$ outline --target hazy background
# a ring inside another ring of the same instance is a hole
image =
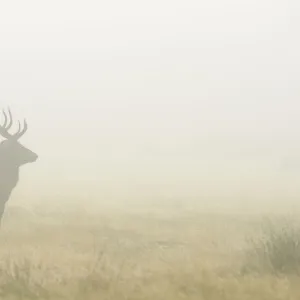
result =
[[[299,28],[299,3],[295,1],[263,0],[222,0],[202,1],[198,0],[110,1],[6,1],[0,3],[0,106],[10,105],[17,118],[26,117],[30,127],[22,142],[41,156],[38,162],[23,169],[20,184],[14,195],[14,200],[61,201],[62,196],[70,201],[77,199],[98,201],[161,200],[195,200],[206,207],[219,208],[230,206],[253,208],[259,203],[274,206],[300,203],[300,115],[299,63],[300,59]]]

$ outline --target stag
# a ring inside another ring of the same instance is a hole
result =
[[[22,127],[20,121],[18,121],[18,131],[13,134],[9,133],[9,129],[13,126],[13,120],[11,112],[8,107],[7,113],[4,109],[2,111],[4,118],[3,126],[0,123],[0,134],[4,139],[0,144],[0,227],[6,204],[10,197],[12,191],[16,186],[19,180],[19,168],[23,165],[28,163],[32,163],[36,161],[39,156],[19,143],[19,139],[25,134],[28,128],[25,118]]]

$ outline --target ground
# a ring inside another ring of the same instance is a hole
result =
[[[276,276],[271,274],[259,275],[253,273],[245,274],[241,271],[244,263],[248,245],[247,238],[258,234],[262,215],[230,214],[210,214],[192,210],[186,211],[181,208],[146,208],[142,210],[118,209],[107,209],[90,211],[78,210],[48,210],[9,206],[3,224],[0,240],[2,245],[0,249],[0,293],[1,299],[118,299],[149,299],[153,300],[202,299],[209,300],[226,299],[230,300],[265,299],[279,300],[284,299],[300,299],[300,289],[297,276]]]

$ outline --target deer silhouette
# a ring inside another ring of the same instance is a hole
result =
[[[38,157],[38,155],[25,147],[17,141],[27,132],[28,126],[25,118],[24,120],[23,129],[19,120],[18,122],[18,130],[16,133],[12,134],[8,132],[13,124],[13,120],[11,112],[8,107],[7,113],[3,108],[2,112],[4,117],[4,121],[3,125],[0,125],[0,135],[5,138],[0,144],[0,227],[6,204],[10,197],[12,191],[16,186],[19,180],[19,168],[23,165],[28,163],[32,163],[36,161]]]

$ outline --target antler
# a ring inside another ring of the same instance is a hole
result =
[[[28,128],[28,126],[26,121],[24,118],[24,126],[22,130],[20,121],[18,121],[18,131],[14,134],[10,134],[8,131],[11,127],[13,123],[12,116],[10,109],[9,107],[8,109],[8,116],[4,109],[3,108],[2,112],[4,116],[4,124],[2,125],[0,125],[0,135],[7,139],[13,139],[17,140],[24,135]]]

